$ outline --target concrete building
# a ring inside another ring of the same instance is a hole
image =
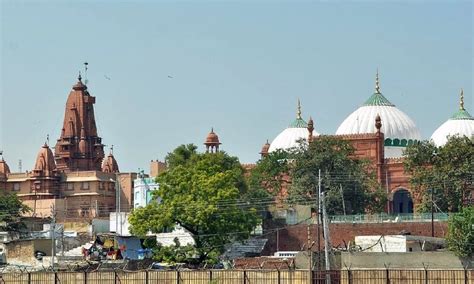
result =
[[[137,177],[134,181],[134,208],[145,207],[152,199],[152,195],[153,191],[159,189],[159,184],[155,182],[155,178],[145,177],[144,173],[142,172],[137,175]]]

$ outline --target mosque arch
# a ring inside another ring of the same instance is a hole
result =
[[[393,213],[396,214],[413,213],[413,200],[411,196],[411,194],[408,189],[406,189],[401,187],[396,189],[393,193],[392,204]]]

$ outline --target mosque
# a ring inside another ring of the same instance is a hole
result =
[[[95,96],[91,96],[80,75],[78,81],[72,88],[67,100],[65,108],[63,126],[53,151],[47,141],[39,150],[34,167],[31,171],[13,173],[2,156],[0,163],[0,188],[5,188],[7,192],[15,193],[23,203],[30,207],[34,216],[43,217],[49,216],[54,212],[58,218],[64,218],[108,216],[108,213],[115,209],[118,198],[116,192],[120,192],[120,202],[123,209],[132,204],[133,180],[137,175],[133,173],[120,173],[118,164],[114,157],[112,147],[109,154],[105,157],[103,139],[98,136],[94,113]]]
[[[339,126],[334,136],[349,141],[354,147],[356,157],[368,159],[376,170],[376,178],[386,191],[389,198],[387,209],[388,213],[413,213],[413,203],[419,200],[420,196],[412,196],[410,189],[409,176],[404,172],[403,161],[403,150],[408,146],[422,139],[420,132],[411,118],[392,103],[382,94],[379,81],[378,71],[375,82],[375,92],[357,109],[346,118]],[[301,116],[301,107],[298,100],[296,119],[270,143],[265,143],[260,153],[263,156],[278,149],[287,150],[297,146],[300,140],[310,141],[319,134],[314,128],[314,123],[311,117],[307,123]],[[461,136],[474,137],[474,119],[467,111],[464,106],[464,95],[461,89],[459,110],[433,133],[431,139],[436,146],[443,146],[447,141],[447,137],[454,136]]]

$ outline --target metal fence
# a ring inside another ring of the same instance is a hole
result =
[[[400,284],[404,283],[425,284],[474,284],[474,270],[399,270],[387,269],[385,270],[351,270],[313,271],[311,275],[309,271],[301,270],[204,270],[182,271],[158,271],[154,270],[134,271],[127,272],[123,271],[69,272],[44,272],[10,273],[0,274],[0,283],[25,284],[74,284],[145,284],[152,283],[175,284],[268,284],[272,283],[285,284],[358,284]]]

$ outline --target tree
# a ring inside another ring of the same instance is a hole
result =
[[[448,234],[446,239],[447,243],[449,249],[459,256],[464,257],[468,257],[474,255],[474,207],[470,206],[462,209],[459,213],[456,213],[451,216],[448,222]]]
[[[431,191],[433,191],[433,198],[436,208],[444,212],[458,212],[463,206],[463,204],[468,202],[473,179],[474,167],[474,144],[472,140],[466,137],[458,137],[450,137],[445,145],[441,147],[436,147],[432,142],[426,141],[420,142],[408,147],[405,152],[404,166],[407,173],[411,175],[410,181],[414,195],[417,199],[421,201],[416,210],[420,212],[426,212],[431,210]]]
[[[225,245],[233,241],[243,240],[248,238],[258,221],[258,216],[254,207],[247,205],[242,206],[237,200],[247,189],[243,174],[243,170],[237,158],[223,152],[199,154],[194,151],[184,151],[188,154],[184,160],[171,164],[169,168],[157,178],[160,188],[155,193],[155,197],[160,198],[161,202],[153,202],[145,207],[134,210],[129,219],[132,233],[139,235],[144,235],[148,232],[159,233],[166,229],[171,229],[177,224],[188,230],[193,236],[195,243],[195,254],[199,263],[206,261],[215,261],[217,256],[223,251]],[[183,147],[181,146],[167,156],[168,161],[178,153],[182,153]],[[186,149],[195,149],[187,145]]]
[[[25,228],[25,226],[21,219],[22,215],[32,210],[27,206],[22,203],[18,198],[16,194],[11,193],[9,194],[0,194],[0,230],[5,231],[10,231],[19,232],[20,230]]]
[[[354,153],[354,149],[348,141],[329,136],[318,136],[310,145],[302,144],[293,155],[293,165],[291,169],[292,184],[289,191],[289,202],[294,203],[308,202],[316,207],[318,187],[318,171],[321,170],[322,188],[325,193],[326,206],[328,214],[352,214],[365,213],[366,211],[377,212],[383,211],[386,201],[386,195],[381,189],[375,178],[375,174],[368,161],[361,159],[357,159],[351,158]]]
[[[272,197],[280,193],[288,175],[289,169],[289,165],[288,160],[290,156],[290,153],[280,149],[271,153],[259,160],[251,171],[248,179],[249,189],[248,195],[250,195],[249,198],[267,198]]]

